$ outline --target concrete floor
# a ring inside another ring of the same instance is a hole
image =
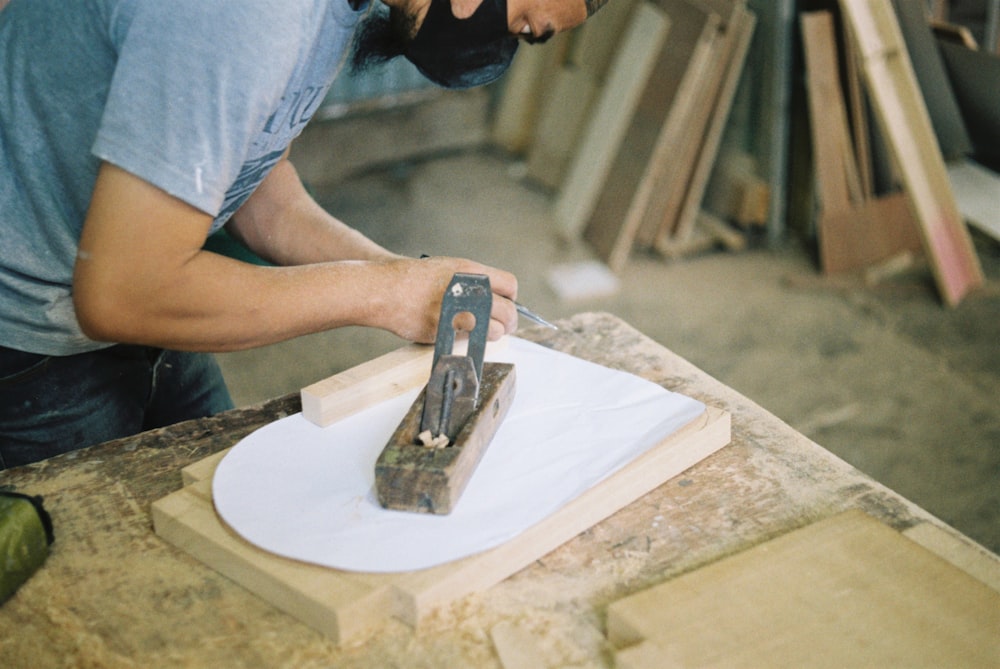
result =
[[[615,296],[571,302],[561,300],[547,283],[547,273],[553,265],[590,258],[588,249],[559,242],[551,216],[553,196],[522,182],[518,164],[488,151],[467,151],[360,175],[317,195],[322,205],[382,243],[405,254],[463,255],[515,271],[520,279],[521,300],[552,320],[582,311],[607,310],[760,404],[827,449],[911,499],[992,550],[1000,553],[1000,296],[1000,247],[991,239],[975,237],[988,282],[986,289],[951,311],[940,305],[927,271],[918,268],[869,288],[857,280],[823,280],[809,256],[799,248],[708,254],[671,262],[641,255],[631,258]],[[348,328],[252,351],[221,355],[220,360],[237,404],[246,405],[287,393],[401,345],[401,341],[387,333]]]

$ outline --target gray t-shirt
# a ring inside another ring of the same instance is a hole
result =
[[[218,230],[250,195],[315,112],[340,67],[361,14],[342,0],[14,0],[0,14],[0,345],[40,354],[64,355],[103,347],[81,333],[72,306],[71,283],[79,236],[101,160],[113,163],[214,217],[212,231]]]

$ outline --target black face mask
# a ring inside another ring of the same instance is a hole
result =
[[[468,88],[489,83],[497,79],[510,65],[518,46],[518,39],[509,33],[506,0],[484,0],[472,15],[466,19],[457,19],[452,13],[450,0],[431,0],[428,11],[418,32],[406,48],[405,55],[428,79],[445,88]]]

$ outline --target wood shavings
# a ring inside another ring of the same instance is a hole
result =
[[[442,433],[437,436],[433,436],[430,430],[425,430],[418,434],[418,439],[423,446],[427,448],[442,449],[446,447],[450,444],[450,440],[447,435]]]

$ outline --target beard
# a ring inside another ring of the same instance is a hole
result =
[[[416,31],[416,17],[395,8],[390,8],[381,3],[373,2],[373,8],[362,21],[354,37],[350,59],[350,71],[355,74],[363,73],[388,62],[404,54]]]

